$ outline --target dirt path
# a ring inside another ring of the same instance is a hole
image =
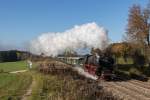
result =
[[[134,80],[129,80],[131,81],[114,82],[101,82],[100,84],[105,87],[103,88],[108,91],[113,93],[113,95],[118,97],[124,100],[150,100],[150,82],[145,82]]]
[[[8,72],[14,74],[16,73],[20,73],[28,71],[29,70],[19,70],[17,71]]]
[[[23,95],[21,100],[28,100],[29,97],[32,93],[32,89],[33,87],[36,83],[35,79],[32,75],[32,82],[24,95]],[[13,74],[26,72],[29,70],[17,70],[19,71],[15,71],[9,72],[9,73]]]
[[[36,83],[35,79],[32,75],[32,83],[31,84],[24,95],[23,95],[21,100],[29,100],[29,98],[32,94],[32,90],[34,86]]]

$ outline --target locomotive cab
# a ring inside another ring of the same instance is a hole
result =
[[[99,67],[99,65],[98,61],[97,61],[95,56],[91,55],[87,55],[85,58],[84,65],[84,70],[90,74],[94,75],[95,76],[97,71],[97,67]]]
[[[99,79],[109,80],[112,79],[113,73],[114,61],[112,57],[104,55],[104,56],[91,55],[87,55],[85,58],[84,65],[84,70],[90,74],[94,75],[95,77],[95,75],[99,77]]]

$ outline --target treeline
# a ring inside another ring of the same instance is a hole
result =
[[[108,46],[110,47],[107,48],[107,52],[110,52],[116,60],[116,63],[119,64],[130,64],[128,63],[132,64],[131,63],[138,66],[143,66],[141,65],[149,64],[150,58],[150,46],[146,46],[145,48],[139,48],[138,45],[137,45],[130,43],[126,42],[122,42],[120,43],[114,43]],[[119,60],[117,59],[122,58],[123,62],[124,63],[119,62]]]
[[[0,51],[0,62],[9,62],[22,60],[27,59],[25,58],[29,57],[29,53],[27,52],[15,50],[10,50],[8,51]]]
[[[147,6],[142,8],[140,5],[133,5],[129,10],[128,22],[125,35],[124,37],[124,41],[128,44],[124,47],[126,49],[126,53],[123,55],[128,55],[132,57],[134,61],[134,64],[143,67],[145,63],[146,64],[149,64],[150,67],[150,20],[150,0]],[[125,56],[124,57],[125,59]]]
[[[115,56],[116,58],[120,57],[120,56],[124,58],[125,62],[129,57],[133,59],[133,61],[134,65],[141,66],[141,67],[145,65],[145,64],[149,64],[150,67],[150,0],[148,4],[146,7],[141,7],[140,5],[134,4],[134,5],[130,7],[129,12],[128,19],[128,23],[126,29],[126,31],[123,38],[124,41],[121,43],[115,43],[110,46],[111,51]]]

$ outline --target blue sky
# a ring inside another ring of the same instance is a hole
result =
[[[109,32],[109,37],[112,41],[116,42],[121,40],[126,28],[128,15],[129,7],[130,7],[134,4],[140,4],[141,6],[145,6],[148,2],[148,0],[0,0],[0,43],[21,45],[35,38],[41,34],[47,32],[62,32],[73,27],[75,25],[80,25],[85,23],[94,22],[95,22],[99,25],[104,26]]]

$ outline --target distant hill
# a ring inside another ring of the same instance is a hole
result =
[[[15,61],[24,60],[28,58],[30,54],[29,52],[16,50],[10,50],[6,51],[0,51],[0,62],[10,62]]]

